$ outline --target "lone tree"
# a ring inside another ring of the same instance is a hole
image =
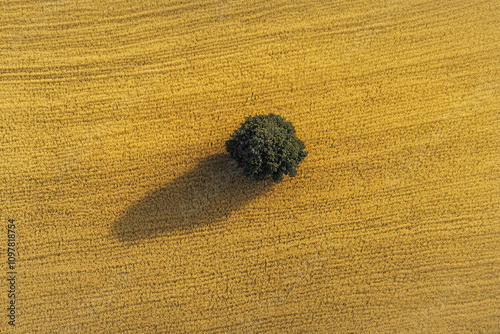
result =
[[[226,141],[226,148],[230,155],[243,170],[246,176],[252,176],[257,180],[262,181],[270,174],[275,182],[281,182],[285,174],[292,177],[296,176],[298,164],[307,156],[307,152],[303,151],[305,147],[304,143],[296,137],[296,132],[292,123],[285,120],[282,116],[273,114],[267,115],[248,116],[239,129],[235,130],[228,141]]]

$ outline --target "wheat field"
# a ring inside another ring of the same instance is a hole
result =
[[[145,1],[3,0],[0,9],[1,236],[1,333],[500,333],[500,3],[496,1],[364,0],[356,1],[284,0]],[[224,143],[247,115],[278,113],[293,123],[309,154],[298,168],[298,176],[277,184],[247,180],[225,153]],[[8,222],[15,218],[15,327],[9,323]]]

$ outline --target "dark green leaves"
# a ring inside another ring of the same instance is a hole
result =
[[[296,176],[298,164],[307,156],[307,152],[303,151],[305,147],[304,143],[296,137],[294,126],[280,115],[271,114],[267,115],[248,116],[240,128],[234,131],[230,138],[226,143],[226,148],[232,157],[244,171],[245,175],[253,177],[258,180],[264,180],[269,174],[275,182],[279,182],[283,179],[284,175],[288,175],[292,177]]]

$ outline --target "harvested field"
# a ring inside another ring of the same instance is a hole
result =
[[[7,220],[15,218],[15,327],[8,324],[9,281],[2,279],[0,333],[500,333],[500,3],[494,0],[330,1],[307,0],[121,1],[47,1],[3,1],[0,13],[0,125],[1,129],[0,166],[2,277],[9,278]],[[309,153],[294,178],[286,177],[282,183],[256,183],[244,178],[225,152],[224,143],[247,115],[279,113],[294,124]]]

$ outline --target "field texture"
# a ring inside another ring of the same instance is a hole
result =
[[[500,333],[500,1],[432,0],[333,1],[305,0],[245,1],[5,0],[0,4],[0,227],[0,333]],[[247,115],[279,113],[294,124],[309,153],[295,178],[286,177],[281,184],[253,182],[244,178],[225,152],[224,143]],[[9,289],[7,219],[15,218],[15,327],[8,324]]]

